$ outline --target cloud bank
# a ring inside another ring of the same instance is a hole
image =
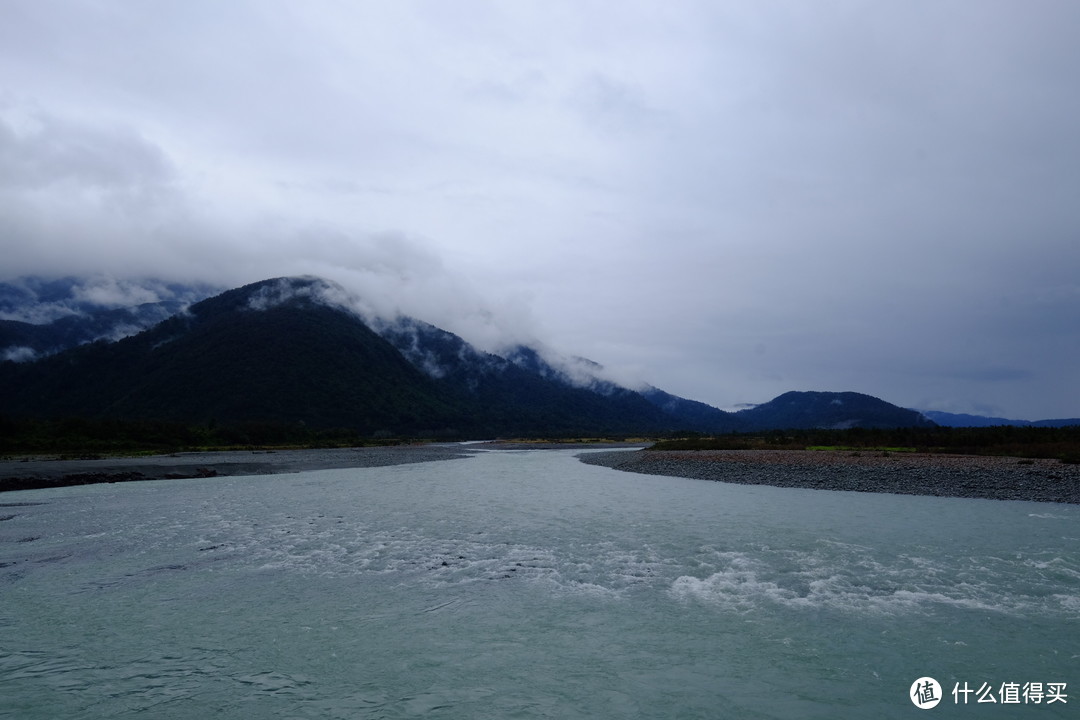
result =
[[[458,333],[484,348],[537,340],[685,396],[725,407],[766,400],[789,389],[856,390],[912,407],[1034,418],[1080,415],[1080,332],[1080,115],[1078,5],[1051,0],[1023,7],[1008,2],[820,3],[627,3],[488,3],[186,2],[74,2],[64,6],[12,0],[0,21],[0,243],[4,276],[98,274],[116,279],[121,297],[124,278],[153,277],[229,286],[282,275],[318,275],[337,281],[380,314],[406,313]]]

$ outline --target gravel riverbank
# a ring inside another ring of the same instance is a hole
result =
[[[324,469],[374,467],[465,458],[472,454],[458,445],[436,445],[432,444],[353,448],[256,451],[190,452],[153,456],[66,460],[32,459],[0,461],[0,492],[110,482],[287,473]]]
[[[487,441],[481,442],[322,449],[242,450],[211,452],[185,452],[154,456],[98,458],[65,460],[43,457],[0,460],[0,492],[101,483],[166,479],[207,478],[222,476],[277,474],[327,469],[376,467],[467,458],[478,452],[490,450],[580,449],[593,448],[640,447],[641,443],[591,442],[537,442]]]
[[[899,453],[832,451],[742,450],[730,451],[642,451],[589,453],[578,456],[582,462],[630,472],[748,484],[835,490],[1080,504],[1080,465],[1064,464],[1055,460],[1030,460],[1017,458]]]
[[[757,450],[719,451],[674,451],[622,450],[579,454],[581,462],[631,472],[729,482],[820,489],[1080,504],[1080,465],[1070,465],[1051,460],[877,452]],[[360,448],[188,453],[141,457],[70,460],[31,459],[0,461],[0,492],[106,482],[288,473],[322,469],[372,467],[467,458],[478,451],[559,448],[607,448],[612,444],[572,444],[479,443],[475,444],[417,445]]]

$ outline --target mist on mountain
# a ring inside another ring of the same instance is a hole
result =
[[[29,281],[8,285],[6,313],[47,319],[37,327],[40,338],[50,334],[52,345],[40,344],[33,358],[0,364],[1,413],[17,417],[77,416],[158,419],[196,423],[257,421],[354,428],[363,433],[451,437],[497,435],[594,435],[603,434],[752,431],[781,427],[885,427],[932,424],[922,416],[869,396],[852,393],[790,393],[752,409],[731,413],[648,386],[631,389],[606,376],[601,364],[538,347],[515,343],[498,353],[480,349],[453,333],[408,315],[379,315],[370,303],[333,282],[312,275],[265,280],[188,302],[209,289],[166,284],[99,286],[96,295],[87,291],[88,283],[72,279],[57,283]],[[5,353],[18,353],[18,334],[30,323],[8,319]],[[75,321],[84,333],[61,335],[62,325]]]

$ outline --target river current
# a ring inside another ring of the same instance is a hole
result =
[[[942,686],[931,716],[1077,718],[1080,704],[1080,506],[787,489],[633,474],[582,464],[572,451],[485,451],[472,458],[401,466],[261,476],[108,484],[0,494],[0,718],[38,718],[893,718],[921,716],[910,695],[916,679],[932,676]]]

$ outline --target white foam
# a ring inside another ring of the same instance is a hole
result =
[[[703,580],[690,576],[680,576],[671,584],[671,594],[680,599],[694,598],[722,605],[730,609],[746,611],[755,608],[763,601],[788,602],[795,599],[794,593],[783,589],[774,583],[759,580],[753,572],[747,571],[732,570],[711,575]]]
[[[918,556],[897,556],[888,563],[858,552],[848,556],[813,550],[744,553],[712,551],[716,569],[705,575],[682,574],[669,584],[668,594],[681,601],[694,601],[743,612],[778,606],[794,610],[824,610],[880,614],[924,612],[935,606],[1009,614],[1058,613],[1075,609],[1072,601],[1063,596],[1049,600],[1037,587],[1028,593],[1009,592],[1001,588],[1003,579],[1016,572],[1017,561],[986,557],[979,565],[951,568]],[[1059,557],[1044,563],[1054,574],[1073,577],[1076,572]],[[1050,583],[1056,587],[1061,582],[1051,579]]]

